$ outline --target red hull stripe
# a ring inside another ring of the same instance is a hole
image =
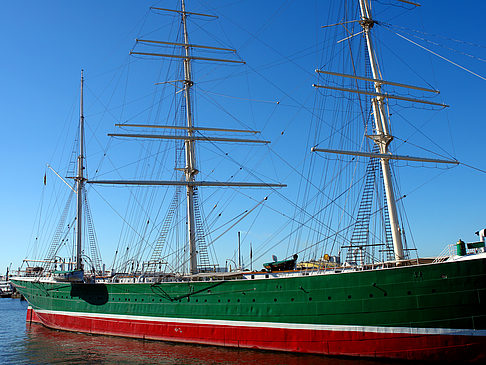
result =
[[[42,323],[38,316],[37,317],[37,312],[33,310],[31,306],[28,306],[27,313],[27,322],[32,323],[30,322],[38,323]]]
[[[173,323],[195,325],[229,326],[234,327],[269,328],[281,329],[304,330],[314,330],[321,331],[326,330],[352,332],[390,333],[397,334],[434,335],[473,336],[478,336],[482,337],[486,336],[486,330],[455,329],[443,328],[424,328],[402,327],[361,326],[353,325],[326,325],[310,324],[290,323],[268,322],[237,321],[227,320],[218,320],[164,317],[127,315],[81,312],[53,311],[40,309],[34,311],[39,314],[60,315],[74,317],[89,318],[102,320],[131,321],[136,321],[166,323]]]
[[[99,334],[159,340],[215,345],[320,354],[395,358],[417,360],[437,360],[442,359],[468,361],[485,360],[486,337],[463,335],[455,335],[412,333],[410,328],[408,333],[393,332],[393,328],[376,332],[364,330],[365,327],[350,327],[346,330],[342,327],[332,331],[328,325],[326,329],[299,328],[304,325],[273,324],[253,322],[185,320],[161,318],[109,315],[95,315],[91,313],[60,312],[35,310],[29,309],[31,321],[39,322],[51,328]]]

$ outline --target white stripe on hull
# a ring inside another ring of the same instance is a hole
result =
[[[157,322],[166,323],[183,323],[203,325],[242,327],[253,327],[309,330],[332,331],[360,332],[405,334],[426,335],[441,335],[464,336],[486,336],[486,330],[457,329],[443,328],[425,328],[403,327],[362,326],[354,325],[336,325],[314,324],[290,323],[268,322],[242,321],[201,319],[145,316],[114,314],[60,311],[34,309],[35,312],[41,314],[64,315],[66,316],[120,320]]]

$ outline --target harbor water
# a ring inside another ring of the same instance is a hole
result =
[[[313,364],[336,365],[374,365],[395,364],[395,362],[337,358],[309,355],[282,353],[252,350],[226,348],[130,339],[106,336],[91,335],[52,330],[37,324],[29,324],[25,321],[27,302],[16,299],[5,298],[0,300],[0,317],[2,321],[0,328],[0,364],[140,364],[194,364],[198,365],[221,364],[277,364],[302,365]]]

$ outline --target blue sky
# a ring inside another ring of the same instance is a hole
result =
[[[46,162],[61,169],[61,159],[68,159],[76,125],[78,109],[79,75],[82,67],[87,71],[86,113],[89,137],[95,132],[102,137],[88,146],[94,166],[107,142],[106,135],[121,118],[134,116],[138,101],[119,109],[124,102],[150,90],[143,87],[157,81],[153,61],[131,59],[128,53],[137,37],[143,36],[161,39],[169,32],[170,19],[150,13],[149,6],[174,7],[175,1],[31,1],[4,2],[0,20],[3,56],[0,60],[1,85],[0,112],[3,125],[0,144],[1,173],[0,177],[0,240],[2,249],[0,273],[10,264],[15,268],[27,254],[36,226]],[[312,107],[316,91],[311,86],[316,80],[313,70],[321,66],[319,53],[314,52],[298,57],[297,53],[316,45],[324,30],[319,27],[329,22],[327,1],[188,1],[187,8],[196,12],[214,12],[220,16],[219,23],[203,23],[201,31],[209,34],[193,40],[202,42],[211,41],[237,48],[239,56],[248,63],[242,70],[232,66],[226,69],[226,76],[235,74],[231,82],[212,86],[211,90],[261,100],[282,102],[276,110],[275,103],[260,103],[252,109],[244,109],[235,102],[236,114],[252,128],[263,129],[263,138],[272,140],[275,150],[296,165],[300,164],[306,137],[291,133],[307,129],[312,116],[303,109]],[[427,135],[457,159],[486,171],[485,153],[484,88],[486,82],[409,44],[382,28],[377,30],[383,42],[390,40],[390,50],[382,53],[386,77],[398,82],[413,83],[404,70],[405,66],[390,56],[393,50],[424,78],[441,91],[441,99],[452,107],[442,112],[417,121]],[[474,231],[486,226],[483,201],[486,173],[459,166],[440,174],[435,170],[406,169],[402,189],[408,196],[405,203],[414,238],[422,254],[426,256],[439,253],[445,245],[461,238],[468,241],[475,240]],[[463,54],[438,47],[435,51],[486,77],[486,64],[477,58],[486,58],[484,35],[486,28],[483,18],[486,3],[469,0],[460,3],[448,1],[423,1],[420,8],[410,11],[395,7],[375,16],[380,21],[447,37],[443,42],[461,50]],[[266,160],[262,173],[289,185],[288,197],[295,197],[293,190],[297,181],[276,157]],[[116,219],[94,213],[100,240],[109,241],[116,234],[105,229]],[[270,207],[292,214],[291,206],[278,200]],[[124,79],[116,72],[133,64],[132,79]],[[202,66],[197,75],[204,79],[213,72],[210,66]],[[110,262],[113,242],[101,250]],[[451,41],[450,39],[471,42],[481,47]],[[201,98],[198,103],[201,114],[206,111]],[[376,7],[396,1],[375,2]],[[260,231],[260,239],[273,233]],[[237,82],[249,83],[248,90]],[[126,91],[124,83],[133,87]],[[49,173],[49,181],[56,179]],[[143,73],[146,66],[149,76]]]

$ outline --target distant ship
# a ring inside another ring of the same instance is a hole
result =
[[[6,298],[11,297],[14,292],[14,289],[12,285],[9,281],[1,280],[0,281],[0,297],[2,298]]]
[[[146,339],[315,354],[415,360],[486,361],[486,257],[483,241],[468,243],[459,241],[452,251],[431,259],[411,258],[404,244],[396,205],[390,161],[402,160],[454,164],[458,161],[421,158],[392,154],[389,149],[391,139],[387,100],[394,97],[383,90],[389,85],[412,89],[417,87],[382,80],[372,40],[373,19],[369,0],[358,0],[359,18],[352,21],[360,25],[369,67],[366,76],[317,69],[318,74],[367,83],[368,89],[363,91],[336,86],[314,84],[317,89],[365,95],[372,110],[371,132],[366,135],[373,143],[370,151],[313,148],[312,152],[370,159],[365,185],[370,189],[377,185],[384,189],[385,242],[369,235],[372,193],[364,189],[353,235],[347,242],[347,255],[322,256],[312,261],[299,261],[299,255],[266,263],[265,269],[245,271],[239,265],[232,271],[210,266],[207,260],[207,247],[201,244],[199,228],[201,218],[197,200],[198,188],[250,187],[279,188],[284,184],[210,181],[197,180],[196,142],[268,143],[260,139],[201,136],[200,132],[242,133],[255,131],[198,127],[194,122],[192,99],[192,60],[227,61],[217,58],[194,56],[193,50],[229,51],[221,47],[194,45],[188,41],[187,16],[211,17],[206,14],[187,12],[183,0],[180,8],[169,12],[179,14],[181,22],[179,42],[138,40],[146,44],[167,44],[181,48],[182,52],[171,55],[140,52],[131,53],[181,60],[181,75],[174,82],[183,98],[185,125],[145,125],[121,124],[125,127],[161,128],[175,133],[170,135],[112,134],[118,137],[176,140],[183,143],[184,167],[179,168],[182,178],[174,181],[136,180],[89,180],[85,175],[83,92],[83,76],[81,80],[81,99],[77,166],[73,189],[78,204],[74,228],[76,233],[74,259],[61,259],[56,255],[61,244],[61,232],[45,260],[27,268],[23,275],[12,278],[14,285],[30,304],[27,315],[27,322],[37,322],[54,329]],[[155,245],[152,259],[125,272],[107,272],[102,266],[99,254],[94,246],[82,248],[84,231],[92,235],[90,228],[83,227],[83,215],[91,215],[85,207],[85,184],[172,186],[184,188],[186,199],[187,248],[190,271],[184,275],[166,270],[161,255],[161,246]],[[368,249],[377,246],[385,252],[383,261],[369,260]],[[411,98],[397,97],[414,103]],[[384,180],[378,184],[376,176]]]

